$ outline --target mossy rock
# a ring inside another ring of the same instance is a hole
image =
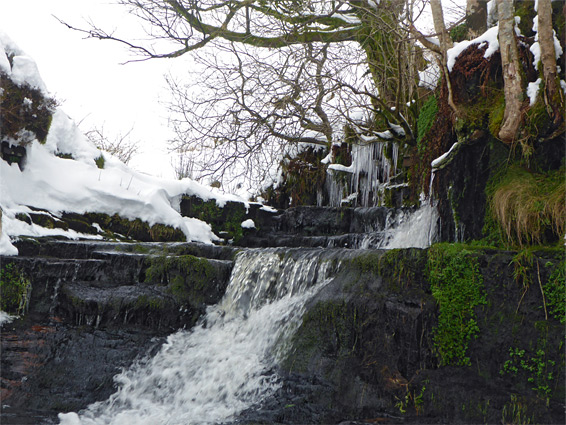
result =
[[[33,133],[40,143],[45,143],[52,119],[52,115],[57,104],[54,99],[45,97],[44,93],[40,89],[34,88],[26,83],[19,85],[14,83],[10,77],[3,72],[0,72],[0,86],[3,90],[0,93],[0,107],[3,112],[2,131],[3,135],[14,139],[18,139],[18,133],[26,130]],[[28,140],[24,142],[30,142],[33,140]]]
[[[145,283],[167,285],[167,291],[179,305],[184,305],[199,309],[219,301],[225,290],[231,271],[231,263],[224,261],[212,260],[189,255],[173,256],[164,255],[150,257],[145,272]]]

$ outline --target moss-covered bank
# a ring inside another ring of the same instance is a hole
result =
[[[282,367],[289,376],[316,376],[335,390],[305,403],[323,403],[326,414],[322,421],[358,420],[370,417],[396,417],[400,421],[426,423],[564,423],[564,310],[559,307],[565,304],[564,254],[561,250],[532,252],[529,264],[516,265],[522,259],[517,253],[462,245],[441,244],[426,250],[403,250],[370,253],[346,262],[337,276],[313,301],[293,341],[293,349]]]

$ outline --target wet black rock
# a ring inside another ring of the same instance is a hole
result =
[[[94,402],[108,398],[116,389],[113,377],[137,359],[149,356],[160,347],[167,335],[181,328],[193,326],[209,305],[220,301],[228,282],[235,252],[230,248],[188,243],[147,244],[69,241],[24,239],[16,243],[20,253],[18,257],[1,257],[2,267],[11,264],[31,282],[31,295],[25,316],[1,327],[2,363],[1,373],[2,409],[1,420],[2,424],[55,423],[58,412],[79,411]],[[157,265],[160,272],[172,277],[179,273],[178,264],[183,264],[186,279],[173,282],[152,280],[147,276]],[[191,273],[191,265],[198,266],[198,273]],[[194,280],[202,275],[207,279]]]

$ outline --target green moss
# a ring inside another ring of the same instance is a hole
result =
[[[56,156],[62,159],[74,159],[72,154],[68,153],[64,153],[58,152],[57,151]]]
[[[233,243],[238,243],[243,236],[243,229],[241,224],[246,218],[246,210],[244,205],[238,202],[227,202],[224,207],[219,207],[215,200],[203,201],[199,199],[191,204],[191,216],[197,218],[210,224],[214,233],[220,235],[224,232]]]
[[[303,317],[302,325],[293,338],[291,345],[294,349],[284,362],[284,367],[289,370],[301,372],[306,370],[308,361],[322,353],[332,353],[336,356],[338,361],[347,359],[354,353],[359,343],[359,336],[362,323],[359,319],[359,312],[344,302],[331,300],[318,303],[307,311]]]
[[[468,31],[468,27],[466,23],[461,24],[454,27],[450,30],[450,36],[453,42],[459,42],[465,40],[467,36]]]
[[[537,14],[534,8],[535,0],[523,0],[521,1],[515,1],[514,4],[515,10],[514,15],[519,17],[520,21],[518,25],[521,32],[524,36],[529,37],[536,35],[533,29],[533,19]]]
[[[561,325],[566,323],[566,261],[563,260],[555,266],[551,263],[547,263],[545,267],[554,268],[547,282],[544,286],[544,291],[548,312],[552,317],[560,321]]]
[[[165,306],[165,302],[163,299],[154,297],[149,297],[146,295],[142,295],[137,298],[135,303],[134,308],[139,309],[148,309],[154,311],[162,311]]]
[[[31,282],[25,276],[21,270],[14,263],[8,263],[0,269],[0,291],[1,295],[0,304],[0,309],[11,314],[21,315],[26,312],[31,292]]]
[[[497,138],[503,121],[505,109],[505,102],[503,96],[498,96],[495,100],[492,105],[488,117],[488,128],[490,132],[493,137]]]
[[[150,257],[150,267],[147,269],[145,281],[149,283],[159,283],[167,285],[169,292],[179,304],[185,304],[200,305],[204,300],[204,291],[209,283],[215,276],[215,270],[208,260],[189,255],[177,256],[166,256]]]
[[[29,131],[33,133],[40,143],[45,143],[52,119],[52,115],[57,104],[54,99],[45,97],[42,91],[36,88],[33,88],[27,83],[19,85],[15,84],[8,75],[0,71],[0,86],[3,90],[0,93],[0,110],[2,110],[2,135],[21,141],[20,137],[23,131]],[[24,142],[31,142],[31,140],[24,140]]]
[[[349,261],[351,267],[363,274],[378,275],[387,279],[392,286],[393,290],[408,286],[419,281],[421,271],[424,267],[424,263],[426,260],[426,252],[420,250],[392,249],[384,252],[372,252],[355,257]]]
[[[470,359],[467,354],[468,345],[471,339],[476,337],[479,331],[474,310],[477,305],[486,304],[486,296],[477,259],[471,251],[466,250],[464,245],[458,244],[436,244],[430,248],[427,266],[427,277],[431,286],[432,294],[438,303],[439,309],[438,325],[434,331],[434,345],[441,365],[470,365]]]
[[[431,128],[435,121],[438,111],[438,102],[436,96],[433,95],[428,98],[422,107],[419,114],[417,121],[417,145],[419,153],[422,153],[426,148],[426,144],[422,142],[426,134]]]

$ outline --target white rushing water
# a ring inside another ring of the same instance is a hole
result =
[[[120,389],[106,401],[91,405],[85,411],[58,415],[62,425],[88,425],[113,424],[117,425],[208,424],[226,421],[273,393],[280,386],[274,366],[284,351],[284,342],[298,325],[303,313],[305,302],[326,282],[331,262],[320,260],[320,250],[294,251],[270,250],[248,250],[238,255],[226,294],[220,303],[209,308],[202,323],[189,331],[180,331],[170,336],[156,356],[138,363],[115,378]]]
[[[419,209],[410,214],[408,218],[391,231],[386,243],[384,247],[388,249],[401,248],[411,248],[409,247],[424,248],[430,246],[435,240],[437,236],[437,231],[438,213],[435,205],[427,200],[423,204]]]

